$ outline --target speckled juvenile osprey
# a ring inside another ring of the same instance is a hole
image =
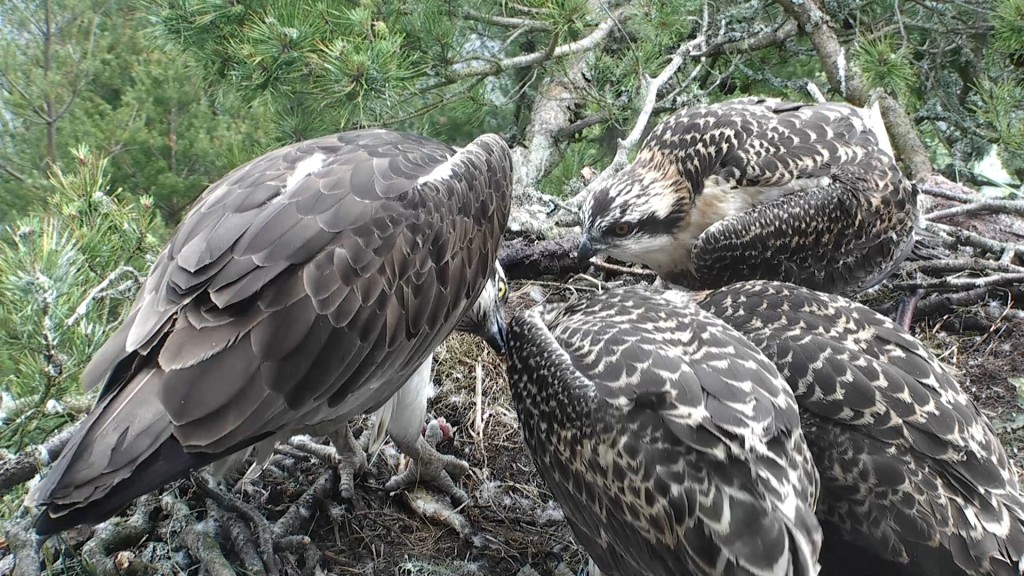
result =
[[[988,420],[960,387],[953,377],[922,344],[880,314],[847,299],[776,282],[746,282],[688,296],[695,305],[728,323],[762,351],[792,387],[801,411],[802,429],[821,479],[818,515],[826,532],[837,531],[838,538],[826,538],[827,543],[856,544],[855,558],[870,554],[893,561],[900,569],[876,573],[928,576],[1020,576],[1024,551],[1024,503],[1017,476]]]
[[[576,537],[605,576],[645,575],[658,576],[814,576],[822,533],[813,511],[819,482],[802,434],[794,395],[766,357],[734,329],[690,303],[683,294],[635,287],[598,294],[563,305],[548,305],[518,314],[509,324],[510,387],[525,439],[540,473],[560,505]]]
[[[917,212],[915,188],[904,178],[859,109],[843,104],[798,104],[769,99],[747,98],[676,112],[654,128],[630,166],[587,195],[582,207],[583,227],[579,257],[584,260],[603,252],[618,259],[646,264],[669,282],[693,288],[713,288],[745,279],[781,280],[828,292],[856,293],[881,281],[905,258],[911,248]]]
[[[85,388],[100,387],[99,400],[44,480],[35,488],[28,501],[44,507],[36,528],[42,535],[108,518],[135,498],[195,469],[259,442],[306,430],[329,433],[343,456],[354,454],[347,419],[379,408],[424,364],[434,349],[457,325],[495,274],[496,253],[509,213],[511,182],[510,153],[501,138],[486,134],[459,151],[425,137],[382,130],[362,130],[316,139],[275,150],[236,169],[208,189],[188,213],[156,261],[124,324],[97,353],[82,375]],[[488,330],[496,334],[500,318],[490,314]]]

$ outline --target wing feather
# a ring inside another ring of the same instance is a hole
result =
[[[775,282],[744,282],[696,296],[694,302],[741,332],[774,362],[793,389],[802,411],[805,434],[823,481],[820,514],[840,529],[844,538],[897,562],[936,562],[932,570],[960,570],[970,574],[1013,574],[1024,550],[1024,502],[1015,473],[991,425],[948,372],[923,345],[886,318],[865,307],[841,298]]]
[[[236,169],[209,188],[197,201],[155,263],[125,324],[96,356],[86,371],[85,384],[102,386],[104,400],[90,425],[82,427],[74,445],[91,452],[87,463],[73,449],[34,494],[36,501],[47,505],[45,529],[102,519],[139,494],[112,489],[121,483],[148,490],[176,477],[192,466],[208,462],[270,436],[370,411],[383,404],[453,328],[490,279],[510,205],[511,159],[506,145],[496,136],[482,136],[460,151],[424,137],[381,130],[366,130],[335,135],[279,149]],[[144,483],[131,480],[134,474],[156,474]],[[423,313],[424,303],[440,308]],[[403,273],[389,280],[389,269]],[[93,471],[110,468],[99,477]]]
[[[645,289],[621,289],[515,316],[510,326],[510,384],[526,440],[542,476],[561,504],[578,539],[605,572],[628,574],[813,574],[821,534],[812,511],[818,483],[800,432],[796,404],[781,377],[764,355],[723,322],[697,309],[676,292],[664,297]]]

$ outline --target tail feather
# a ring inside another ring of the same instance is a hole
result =
[[[173,427],[159,399],[160,380],[163,372],[156,368],[141,372],[120,388],[104,395],[76,431],[62,454],[46,476],[28,495],[25,503],[43,508],[36,524],[37,534],[48,535],[82,524],[94,524],[106,520],[130,504],[135,498],[185,476],[189,471],[210,463],[244,446],[237,446],[220,453],[186,452],[173,434]]]

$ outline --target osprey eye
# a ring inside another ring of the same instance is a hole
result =
[[[507,297],[508,293],[508,288],[506,282],[503,280],[499,280],[498,287],[498,296],[499,300],[503,300]]]
[[[632,224],[624,222],[619,222],[612,228],[612,232],[615,236],[619,237],[623,237],[628,235],[634,231],[634,227]]]

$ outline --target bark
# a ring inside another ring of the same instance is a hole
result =
[[[29,448],[18,455],[0,461],[0,496],[6,494],[16,487],[29,481],[45,467],[58,458],[77,427],[77,423],[68,426],[41,445]]]
[[[562,59],[558,67],[550,67],[547,74],[542,80],[531,110],[530,122],[525,131],[523,144],[512,150],[514,186],[513,208],[508,227],[514,234],[531,234],[540,238],[552,238],[564,235],[564,231],[557,228],[549,214],[552,206],[537,189],[538,184],[562,158],[563,152],[559,147],[559,136],[572,122],[574,108],[581,102],[582,88],[586,82],[584,76],[592,58],[591,52],[600,47],[627,12],[614,14],[607,32],[588,45],[587,49],[574,52]],[[606,7],[596,0],[591,0],[591,6],[595,14],[603,14]]]
[[[857,69],[849,66],[846,51],[835,32],[829,17],[820,6],[818,0],[776,0],[777,4],[792,18],[797,21],[802,31],[807,34],[822,64],[832,90],[839,94],[849,102],[860,107],[866,107],[872,98],[865,81]],[[915,181],[932,173],[929,155],[909,116],[900,104],[883,93],[878,98],[881,113],[897,156],[906,164],[909,177]]]
[[[579,245],[579,238],[574,235],[554,240],[538,241],[529,237],[519,238],[504,242],[499,253],[499,259],[508,279],[513,280],[534,279],[547,276],[564,277],[583,272],[589,264],[581,264],[575,256]]]

